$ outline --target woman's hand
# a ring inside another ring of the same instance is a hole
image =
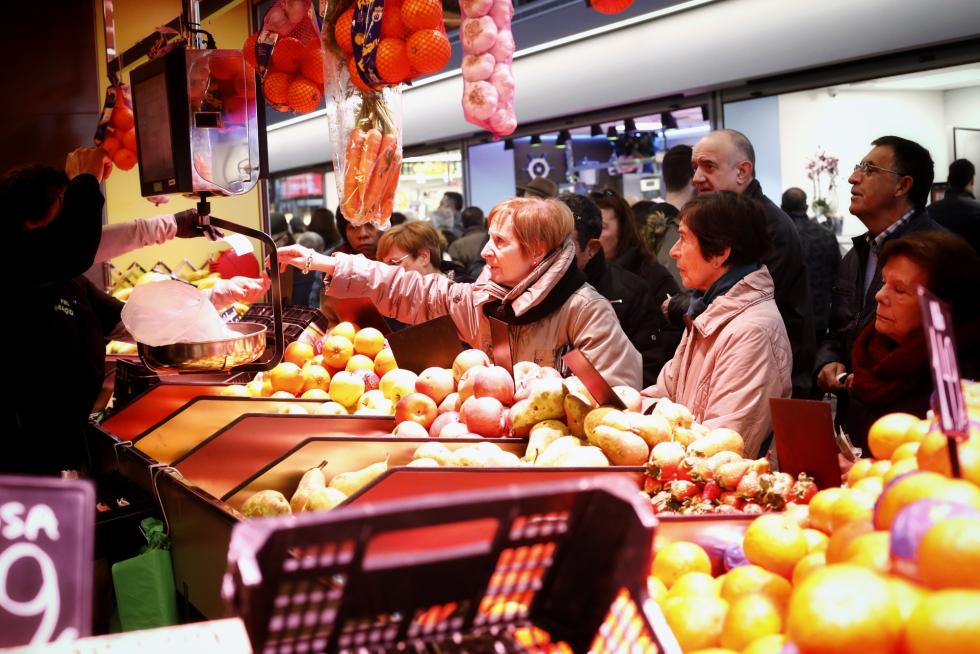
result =
[[[329,256],[320,254],[310,248],[299,245],[290,245],[276,249],[281,273],[287,266],[291,265],[301,270],[304,274],[314,270],[324,272],[331,276],[334,268],[334,259]]]

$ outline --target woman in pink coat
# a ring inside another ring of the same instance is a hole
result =
[[[514,198],[498,204],[488,215],[489,241],[481,253],[487,265],[474,284],[454,283],[443,275],[425,275],[361,257],[336,253],[329,257],[300,246],[289,246],[278,250],[279,262],[296,266],[305,272],[324,271],[324,293],[331,297],[369,297],[384,315],[409,324],[415,324],[449,314],[455,325],[461,340],[492,355],[490,317],[506,323],[512,361],[531,361],[563,370],[561,357],[572,349],[580,349],[609,383],[641,387],[641,357],[621,329],[610,303],[588,284],[575,264],[576,247],[571,237],[575,222],[568,207],[555,199]]]
[[[724,427],[738,431],[744,439],[746,456],[763,455],[759,450],[771,429],[769,397],[791,397],[792,350],[774,299],[774,284],[767,267],[758,263],[770,246],[765,217],[759,204],[740,194],[724,191],[702,195],[688,203],[680,213],[679,241],[669,251],[676,262],[684,286],[695,291],[685,322],[686,330],[673,358],[665,364],[655,385],[642,391],[647,398],[668,398],[689,407],[696,420],[711,428]]]

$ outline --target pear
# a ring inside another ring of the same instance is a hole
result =
[[[579,439],[573,436],[562,436],[549,445],[537,458],[535,462],[536,466],[555,466],[560,459],[571,449],[580,447],[583,443]]]
[[[440,463],[434,459],[430,458],[415,458],[405,466],[408,467],[440,467]]]
[[[650,448],[642,438],[631,432],[622,430],[605,424],[598,424],[592,428],[589,434],[589,441],[600,448],[613,465],[640,466],[645,465],[650,453]]]
[[[604,425],[622,431],[631,431],[631,423],[626,413],[617,409],[607,406],[603,406],[589,412],[585,419],[584,427],[586,436],[590,441],[595,442],[593,437],[595,428],[600,425]]]
[[[458,449],[453,453],[455,466],[470,467],[488,467],[489,463],[488,458],[485,453],[474,446],[466,446]]]
[[[563,403],[563,407],[566,414],[566,418],[570,433],[579,438],[585,438],[584,421],[589,412],[598,406],[588,397],[577,392],[571,392],[565,396]]]
[[[290,503],[281,492],[273,490],[263,490],[257,492],[248,498],[242,505],[241,512],[245,517],[263,517],[290,514],[291,510]]]
[[[606,467],[610,465],[609,461],[601,449],[592,445],[587,446],[577,447],[571,449],[558,459],[556,465],[560,467]]]
[[[348,496],[352,495],[370,483],[375,479],[386,471],[388,467],[387,460],[378,462],[365,467],[359,470],[342,473],[334,476],[329,483],[329,487],[339,490]]]
[[[542,452],[552,443],[559,438],[570,433],[568,427],[563,422],[556,420],[546,420],[536,424],[531,430],[528,445],[525,453],[524,460],[533,463]]]
[[[662,442],[670,440],[672,433],[672,429],[671,425],[663,416],[657,415],[646,415],[638,413],[627,412],[627,416],[630,426],[630,431],[641,437],[647,444],[651,448]]]
[[[667,398],[663,398],[658,401],[653,413],[663,416],[673,427],[677,427],[690,428],[693,422],[693,416],[687,407],[681,404],[673,402]]]
[[[452,451],[442,443],[433,441],[422,444],[415,451],[413,455],[413,459],[431,459],[435,461],[441,466],[450,466],[454,465],[454,457]]]
[[[521,459],[514,453],[498,449],[496,452],[488,456],[488,465],[495,467],[520,467],[522,463]]]
[[[295,492],[290,500],[290,504],[293,512],[299,512],[307,510],[307,505],[313,492],[326,487],[326,480],[321,466],[316,467],[307,471],[302,477]]]
[[[305,509],[307,511],[324,511],[332,509],[347,499],[347,495],[336,488],[322,487],[310,491],[309,496],[309,500]]]

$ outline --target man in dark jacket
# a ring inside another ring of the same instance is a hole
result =
[[[623,330],[643,357],[643,387],[655,384],[661,368],[672,357],[680,340],[680,330],[670,326],[659,309],[668,294],[678,293],[678,287],[667,270],[657,263],[662,279],[658,286],[663,288],[658,295],[643,278],[606,259],[599,239],[602,229],[601,211],[594,201],[583,195],[563,194],[558,198],[570,208],[575,219],[577,255],[577,265],[584,273],[588,282],[611,303]]]
[[[968,159],[958,159],[950,164],[947,180],[948,186],[943,199],[928,207],[929,218],[968,241],[975,251],[980,252],[980,204],[973,194],[975,174],[975,167]]]
[[[817,343],[821,342],[826,334],[831,301],[831,294],[835,277],[841,258],[840,248],[835,235],[828,229],[811,220],[807,214],[807,195],[802,189],[794,187],[784,191],[780,206],[791,219],[798,230],[806,264],[814,310],[814,321]]]
[[[851,354],[855,340],[862,330],[875,319],[877,308],[876,295],[882,286],[881,274],[877,263],[879,254],[886,243],[915,231],[942,228],[927,215],[925,207],[934,177],[933,161],[928,151],[916,142],[894,136],[884,136],[872,142],[873,148],[855,168],[848,180],[852,186],[850,212],[861,220],[868,230],[865,234],[853,238],[853,247],[844,257],[839,267],[833,291],[828,335],[818,349],[814,370],[818,387],[824,391],[838,394],[837,425],[845,424],[847,409],[846,377],[850,371]]]
[[[766,216],[772,247],[766,258],[761,262],[767,266],[775,285],[775,300],[786,329],[793,353],[792,383],[794,398],[806,398],[812,395],[812,369],[816,343],[807,271],[797,231],[789,217],[764,194],[759,183],[755,178],[755,155],[753,146],[743,134],[734,130],[718,130],[704,137],[694,146],[692,155],[693,183],[699,194],[725,190],[747,195],[760,203]]]
[[[465,270],[466,276],[472,279],[476,278],[485,265],[481,252],[489,238],[485,223],[484,212],[478,207],[467,207],[462,213],[464,231],[461,237],[449,245],[448,252],[451,258],[462,265]]]

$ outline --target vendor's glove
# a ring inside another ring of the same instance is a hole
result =
[[[209,240],[216,241],[224,236],[223,231],[211,225],[204,226],[198,225],[198,214],[196,209],[189,209],[174,214],[174,216],[177,227],[176,237],[181,238],[194,238],[202,236],[206,236]]]

